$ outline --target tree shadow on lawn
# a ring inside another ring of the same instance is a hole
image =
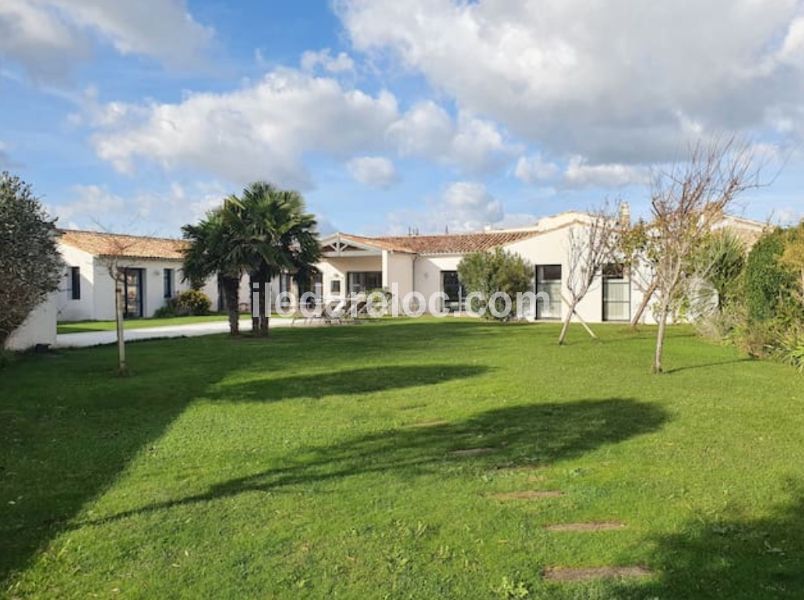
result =
[[[731,599],[804,598],[804,493],[800,486],[789,503],[779,505],[766,517],[754,520],[692,521],[680,532],[649,539],[649,543],[656,548],[649,566],[659,574],[655,579],[642,585],[618,590],[617,598],[727,598]]]
[[[133,362],[140,369],[131,378],[115,378],[105,366],[99,373],[98,365],[112,365],[114,348],[75,351],[63,354],[58,386],[50,388],[33,362],[20,365],[19,381],[5,380],[0,387],[0,514],[0,583],[21,569],[59,533],[70,528],[69,523],[87,502],[103,493],[141,450],[157,440],[194,399],[208,394],[230,371],[260,365],[264,368],[276,368],[276,353],[249,355],[249,360],[236,365],[223,354],[208,353],[209,344],[172,340],[161,346],[144,342],[138,346]],[[361,394],[417,385],[430,385],[486,373],[486,367],[459,365],[424,365],[352,370],[305,377],[288,377],[223,387],[226,391],[234,387],[244,399],[275,400],[311,395],[318,397],[333,394]],[[225,353],[233,346],[219,345],[216,353]],[[165,352],[164,347],[175,347],[178,352]]]
[[[412,478],[429,474],[442,474],[446,477],[464,467],[481,469],[550,463],[575,457],[605,445],[617,443],[642,434],[657,431],[669,417],[661,407],[629,399],[609,399],[527,405],[490,410],[463,421],[424,427],[406,427],[374,433],[334,445],[300,450],[301,460],[288,459],[289,465],[218,483],[203,493],[149,505],[94,520],[76,524],[75,528],[105,523],[141,514],[235,496],[247,492],[275,492],[291,486],[305,485],[370,473],[390,473],[402,478]],[[462,453],[458,451],[482,448],[483,454]]]
[[[258,379],[239,383],[223,383],[217,386],[211,395],[212,399],[223,401],[260,401],[267,402],[306,397],[320,399],[328,396],[349,395],[362,395],[403,388],[434,385],[452,380],[470,378],[491,371],[488,367],[477,365],[421,365],[379,366],[320,373]]]
[[[756,360],[750,357],[739,357],[741,358],[727,359],[727,360],[704,363],[694,364],[686,366],[676,367],[665,371],[664,374],[671,374],[700,369],[713,368],[748,362],[756,362]]]

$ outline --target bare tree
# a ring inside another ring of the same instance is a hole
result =
[[[109,234],[109,251],[100,257],[114,283],[115,302],[116,339],[118,354],[118,375],[128,375],[124,333],[124,320],[126,303],[125,292],[125,282],[128,273],[127,269],[132,265],[131,251],[137,243],[137,239],[127,236]]]
[[[699,143],[692,148],[688,160],[677,163],[667,170],[655,172],[651,186],[652,242],[655,246],[654,272],[656,279],[656,295],[658,306],[658,326],[653,366],[653,372],[661,372],[667,320],[672,310],[682,294],[689,268],[690,258],[699,248],[716,223],[722,219],[727,209],[742,192],[759,186],[759,170],[749,144],[731,137],[724,140],[719,139],[706,143]]]
[[[621,230],[618,237],[618,249],[622,262],[628,270],[630,280],[642,294],[642,299],[630,322],[631,328],[636,328],[655,293],[657,285],[653,264],[653,259],[655,255],[655,248],[653,244],[654,235],[650,225],[641,219],[635,223],[621,222]]]
[[[607,203],[601,208],[590,213],[591,219],[588,224],[570,229],[568,243],[568,272],[565,285],[569,298],[563,300],[569,305],[558,340],[559,346],[564,343],[571,320],[575,316],[593,338],[597,337],[576,311],[577,306],[589,291],[596,277],[604,265],[612,261],[615,254],[617,234],[619,226],[616,216],[610,213]]]

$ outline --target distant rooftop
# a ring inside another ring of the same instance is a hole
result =
[[[117,256],[147,259],[157,259],[180,260],[184,259],[183,250],[187,246],[187,242],[177,239],[140,236],[92,231],[60,229],[60,242],[84,251],[96,256]]]

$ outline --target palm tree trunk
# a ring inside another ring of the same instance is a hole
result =
[[[257,295],[258,315],[252,318],[252,327],[255,335],[263,337],[268,335],[268,320],[266,294],[266,280],[264,275],[258,273],[252,276],[252,291],[256,286]]]
[[[230,336],[239,336],[239,280],[228,277],[222,280],[222,285],[224,292],[224,297],[228,317]]]

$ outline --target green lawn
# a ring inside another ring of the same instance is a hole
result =
[[[0,373],[0,592],[10,597],[439,598],[713,598],[800,598],[804,596],[804,379],[783,365],[745,360],[731,348],[705,344],[686,329],[671,329],[664,376],[650,376],[651,331],[634,334],[619,326],[598,326],[599,342],[572,330],[568,347],[556,348],[557,325],[506,325],[449,319],[378,323],[326,328],[277,329],[269,340],[210,337],[135,343],[128,348],[132,377],[113,377],[114,347],[24,356]],[[649,568],[654,574],[643,579],[558,583],[543,578],[549,566],[637,566]],[[548,532],[548,524],[622,522],[621,530],[589,532]],[[526,491],[561,491],[562,496],[514,500],[494,495]]]

